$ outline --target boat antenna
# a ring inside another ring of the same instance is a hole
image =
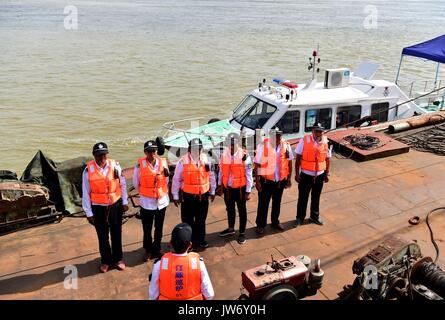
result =
[[[308,70],[311,71],[312,69],[312,80],[316,79],[315,78],[315,72],[319,73],[320,71],[319,65],[321,61],[320,57],[319,56],[319,43],[317,43],[317,50],[314,50],[311,57],[309,57],[309,61]]]

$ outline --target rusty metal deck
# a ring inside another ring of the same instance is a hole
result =
[[[361,161],[365,161],[401,154],[409,151],[409,146],[394,139],[384,134],[367,129],[355,128],[330,132],[326,134],[328,138],[333,144],[336,150],[342,152],[349,157]],[[377,138],[380,140],[380,145],[374,149],[364,150],[353,146],[346,141],[345,138],[351,135],[365,135]]]
[[[324,284],[320,292],[309,299],[334,299],[344,285],[353,281],[354,277],[351,270],[353,261],[366,253],[387,235],[394,235],[409,240],[416,239],[425,255],[434,256],[434,249],[429,240],[429,232],[423,220],[418,226],[409,225],[408,220],[415,214],[424,219],[429,210],[445,205],[445,157],[414,151],[396,156],[367,162],[357,162],[347,159],[333,158],[331,181],[324,187],[321,202],[321,215],[327,223],[323,226],[307,224],[295,229],[291,228],[295,217],[297,193],[295,182],[290,190],[285,190],[283,197],[281,220],[287,231],[281,232],[274,231],[268,227],[264,236],[257,236],[254,229],[257,202],[256,191],[248,205],[248,215],[247,244],[238,245],[235,236],[220,238],[217,233],[227,227],[226,213],[223,200],[218,197],[210,207],[207,223],[207,230],[210,247],[201,253],[204,258],[216,292],[216,299],[234,299],[240,295],[241,272],[270,260],[271,253],[277,259],[304,253],[312,258],[320,258],[325,274]],[[128,267],[125,271],[112,270],[105,274],[98,273],[99,261],[98,245],[94,228],[82,218],[65,218],[58,224],[41,226],[0,237],[0,299],[146,299],[148,295],[148,278],[153,262],[142,263],[142,229],[140,220],[132,219],[123,226],[124,257]],[[437,262],[445,267],[445,213],[436,213],[430,220],[442,255]],[[163,248],[167,249],[171,230],[180,220],[179,210],[172,205],[167,210],[164,228]],[[64,289],[64,268],[69,265],[76,265],[78,272],[78,289]]]

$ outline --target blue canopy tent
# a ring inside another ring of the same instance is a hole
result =
[[[429,60],[437,62],[436,72],[434,85],[436,86],[438,77],[439,67],[440,63],[445,63],[445,34],[435,38],[422,43],[417,44],[409,47],[405,47],[402,52],[398,70],[396,80],[396,85],[398,80],[402,62],[404,56],[412,56]]]

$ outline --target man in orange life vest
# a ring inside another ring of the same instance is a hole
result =
[[[226,146],[220,158],[220,164],[218,184],[218,195],[224,194],[224,199],[226,206],[228,221],[228,228],[219,233],[219,236],[224,237],[235,233],[235,216],[236,218],[235,203],[238,208],[240,224],[239,229],[238,243],[243,244],[246,242],[245,234],[247,219],[246,201],[250,199],[251,188],[253,183],[252,172],[252,162],[250,157],[247,152],[238,145],[240,137],[237,133],[230,133],[226,139]]]
[[[267,221],[268,210],[270,201],[272,197],[271,226],[278,230],[283,231],[284,229],[279,220],[281,200],[284,189],[291,186],[292,165],[293,155],[290,144],[282,138],[282,132],[277,128],[269,130],[269,137],[265,139],[263,143],[258,145],[254,161],[255,165],[254,174],[255,172],[256,186],[258,193],[258,205],[256,222],[257,226],[256,230],[258,234],[263,234]]]
[[[187,223],[182,223],[173,228],[170,244],[174,251],[166,254],[155,262],[152,271],[149,288],[149,300],[211,300],[214,296],[214,290],[203,260],[197,253],[188,252],[192,245],[192,229]]]
[[[166,162],[157,156],[157,145],[154,140],[150,140],[144,143],[144,152],[146,156],[139,159],[133,173],[133,184],[140,197],[140,204],[141,208],[140,212],[143,228],[143,245],[145,252],[143,259],[145,262],[150,258],[154,258],[162,256],[161,245],[161,241],[163,233],[163,227],[166,208],[169,203],[169,193],[168,186],[169,174]],[[151,235],[153,222],[154,220],[154,242]]]
[[[203,146],[201,139],[195,138],[190,141],[187,154],[182,157],[176,166],[172,184],[172,193],[175,206],[181,205],[181,221],[190,225],[193,231],[192,238],[194,245],[198,245],[202,248],[207,248],[209,243],[205,240],[206,232],[206,221],[209,203],[209,199],[213,202],[215,197],[216,181],[214,172],[211,164],[206,155],[202,152]],[[182,191],[182,201],[181,203],[179,194],[180,188]]]
[[[323,225],[323,221],[319,216],[319,203],[320,197],[324,183],[329,181],[330,162],[331,152],[329,148],[327,139],[323,134],[324,129],[321,123],[315,123],[312,129],[312,134],[307,135],[300,140],[295,150],[296,154],[295,171],[295,179],[299,185],[299,192],[296,221],[294,227],[302,225],[306,215],[307,205],[310,192],[311,193],[310,220],[311,222],[319,225]]]
[[[93,153],[94,159],[88,163],[83,173],[82,190],[82,207],[90,224],[94,225],[98,236],[101,259],[101,263],[100,272],[107,272],[110,265],[114,265],[120,270],[125,269],[125,264],[123,260],[122,245],[122,213],[128,210],[128,201],[125,178],[123,177],[121,168],[118,162],[108,158],[108,146],[103,142],[93,145]],[[109,236],[111,236],[111,248],[109,241]]]

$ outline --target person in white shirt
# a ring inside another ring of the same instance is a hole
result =
[[[140,158],[133,172],[133,185],[140,196],[140,204],[141,208],[140,213],[143,229],[143,245],[145,252],[143,259],[145,261],[162,256],[161,241],[163,234],[163,227],[166,209],[169,203],[169,191],[168,189],[169,175],[168,167],[165,161],[157,155],[158,146],[154,140],[145,141],[144,148],[145,157]],[[152,237],[152,231],[154,221],[154,241]]]
[[[82,176],[82,206],[89,223],[95,226],[99,242],[99,249],[101,257],[101,261],[100,272],[107,272],[110,265],[114,265],[120,270],[125,270],[125,264],[123,260],[122,243],[122,213],[128,210],[128,199],[126,185],[126,181],[122,173],[122,169],[117,161],[108,158],[108,146],[103,142],[99,142],[93,146],[93,152],[94,160],[88,162]],[[109,239],[111,235],[111,247]]]
[[[299,192],[296,221],[293,227],[297,227],[303,224],[306,214],[309,195],[311,193],[310,220],[311,222],[322,226],[324,223],[320,217],[319,208],[320,197],[324,183],[329,182],[331,151],[326,137],[323,133],[324,129],[321,123],[315,123],[312,129],[312,133],[300,139],[295,150],[296,155],[295,170],[295,180],[298,184]]]
[[[216,181],[214,172],[212,165],[207,156],[202,150],[203,146],[201,139],[195,138],[190,140],[187,154],[182,157],[176,165],[172,183],[172,194],[174,203],[177,208],[181,204],[181,221],[190,225],[193,231],[192,239],[194,244],[202,248],[207,248],[209,245],[205,239],[206,235],[206,220],[208,212],[209,198],[212,203],[215,197],[216,185]],[[180,191],[183,193],[180,201]]]
[[[192,246],[192,229],[187,223],[182,223],[173,228],[170,245],[173,249],[173,252],[165,254],[162,258],[158,259],[154,264],[150,278],[149,291],[149,300],[210,300],[214,298],[214,290],[203,259],[196,253],[192,252],[188,252]]]
[[[246,201],[250,200],[250,195],[253,181],[252,174],[252,161],[247,151],[239,147],[240,136],[236,133],[232,133],[227,136],[224,150],[220,158],[219,172],[218,177],[218,195],[224,194],[224,199],[226,207],[228,219],[228,228],[220,232],[219,236],[224,237],[230,235],[235,234],[235,221],[236,215],[235,204],[237,205],[239,214],[239,230],[238,243],[243,244],[246,242],[245,234],[247,219],[247,214]]]
[[[270,200],[272,199],[271,227],[280,231],[284,231],[284,228],[279,221],[281,202],[283,192],[285,188],[290,188],[291,184],[292,166],[293,154],[291,146],[282,136],[282,131],[278,128],[274,128],[269,131],[269,137],[262,143],[258,145],[254,160],[255,164],[255,170],[254,168],[256,186],[258,193],[258,205],[256,223],[257,226],[256,231],[259,235],[263,234],[266,226]]]

